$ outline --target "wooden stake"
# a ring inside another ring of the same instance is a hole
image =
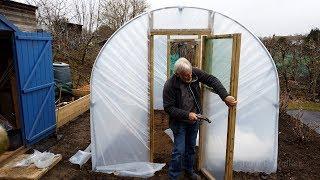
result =
[[[149,99],[150,97],[149,110],[150,114],[149,115],[149,119],[150,137],[150,142],[149,146],[150,150],[150,162],[153,162],[154,141],[154,100],[153,96],[154,84],[154,37],[153,35],[149,35]]]

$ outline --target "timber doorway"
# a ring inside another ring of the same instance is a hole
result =
[[[164,111],[156,108],[155,104],[160,104],[156,102],[155,94],[159,98],[159,92],[154,92],[154,88],[157,82],[154,75],[154,67],[160,64],[156,58],[160,56],[153,52],[161,52],[160,50],[154,51],[157,46],[157,38],[162,37],[166,43],[166,79],[172,76],[174,62],[181,57],[185,57],[190,60],[193,66],[197,67],[219,78],[219,71],[216,67],[223,68],[220,64],[224,64],[226,69],[220,69],[226,72],[228,81],[224,85],[230,94],[237,99],[239,65],[240,53],[241,34],[228,34],[215,36],[211,35],[211,31],[201,30],[156,30],[150,32],[149,39],[149,58],[150,82],[149,86],[150,94],[150,115],[149,119],[150,125],[150,158],[151,162],[164,163],[169,163],[171,156],[172,144],[167,136],[163,131],[168,128],[168,117]],[[226,154],[223,174],[225,179],[232,179],[233,156],[235,127],[236,111],[236,107],[227,108],[228,114],[228,120],[227,125],[228,127],[226,143]],[[206,162],[204,156],[210,148],[205,142],[208,135],[206,126],[204,123],[200,126],[198,155],[197,164],[197,169],[203,173],[208,179],[216,179],[212,171],[207,169]],[[204,98],[204,94],[208,91],[213,90],[201,84],[202,94],[202,103]],[[206,109],[205,104],[201,104],[205,114]],[[221,58],[224,62],[219,61]],[[227,50],[222,50],[227,47]]]

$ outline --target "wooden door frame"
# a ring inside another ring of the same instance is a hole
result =
[[[154,158],[153,156],[154,148],[154,100],[153,96],[154,86],[154,35],[167,35],[167,76],[169,76],[169,63],[168,58],[170,54],[170,35],[198,35],[198,38],[201,39],[197,53],[198,59],[197,65],[203,69],[203,61],[205,61],[205,55],[204,57],[205,48],[204,44],[205,42],[205,38],[233,38],[232,53],[231,73],[230,90],[230,95],[234,96],[237,100],[238,79],[239,69],[239,64],[241,41],[241,34],[211,35],[212,32],[211,29],[150,29],[148,36],[148,43],[149,79],[149,120],[150,140],[149,146],[150,150],[149,152],[150,162],[153,162]],[[233,108],[229,108],[228,117],[228,126],[226,155],[225,174],[225,179],[232,179],[232,174],[234,142],[235,125],[236,113],[236,107],[231,107]],[[199,141],[199,154],[198,169],[209,179],[214,179],[214,176],[207,170],[203,166],[203,151],[204,133],[205,131],[204,126],[200,126]],[[202,88],[201,99],[203,99],[203,85]]]
[[[201,61],[202,59],[201,65],[204,70],[204,65],[202,62],[205,62],[205,50],[206,52],[205,45],[207,39],[226,39],[231,38],[233,39],[232,46],[231,73],[230,80],[230,95],[235,97],[236,100],[237,98],[238,85],[239,67],[240,56],[241,40],[241,34],[237,33],[233,34],[215,35],[207,36],[203,36],[201,40],[202,56]],[[229,108],[228,113],[228,124],[227,135],[226,150],[225,173],[225,180],[233,179],[233,164],[234,142],[235,131],[236,115],[236,106]],[[200,126],[199,141],[199,154],[198,169],[209,179],[214,179],[214,177],[208,170],[203,167],[204,146],[205,138],[206,127],[203,125]],[[202,85],[201,89],[202,93],[201,94],[201,102],[203,102],[203,94],[204,88]]]
[[[158,29],[152,29],[153,19],[151,14],[150,18],[151,17],[149,21],[150,22],[149,26],[148,41],[148,58],[149,66],[148,64],[149,73],[148,77],[149,87],[149,91],[148,89],[149,95],[149,132],[150,130],[149,137],[149,159],[152,163],[154,159],[153,155],[154,149],[154,96],[153,98],[154,92],[154,40],[154,36],[157,35],[167,35],[170,39],[170,35],[198,35],[198,37],[204,35],[210,35],[211,33],[211,29]],[[167,49],[167,54],[170,53]],[[168,68],[168,64],[167,62],[167,66]],[[168,43],[170,43],[169,40]],[[168,71],[167,74],[168,76]]]

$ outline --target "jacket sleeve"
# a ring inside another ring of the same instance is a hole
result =
[[[198,80],[202,83],[212,88],[213,88],[214,92],[219,95],[220,98],[224,101],[227,96],[229,95],[227,91],[219,80],[219,79],[197,68],[193,68],[193,72],[198,76]]]
[[[164,86],[163,93],[163,105],[165,112],[167,112],[169,115],[170,116],[178,120],[187,120],[189,117],[189,112],[179,108],[175,107],[176,101],[176,100],[173,87],[169,85],[169,82],[167,81]]]

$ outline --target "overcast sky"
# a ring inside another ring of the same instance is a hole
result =
[[[171,6],[190,6],[201,7],[219,12],[228,16],[236,20],[245,26],[254,33],[259,36],[269,36],[274,34],[279,35],[304,34],[308,33],[313,28],[320,28],[320,0],[147,0],[152,9]],[[23,2],[26,0],[16,0],[15,1]],[[65,0],[71,2],[73,0]],[[99,0],[91,0],[96,2]]]
[[[259,36],[269,36],[274,34],[279,35],[302,34],[308,33],[313,28],[320,28],[320,0],[148,0],[149,3],[152,9],[156,9],[161,7],[181,5],[201,7],[213,10],[229,16],[242,24]]]

